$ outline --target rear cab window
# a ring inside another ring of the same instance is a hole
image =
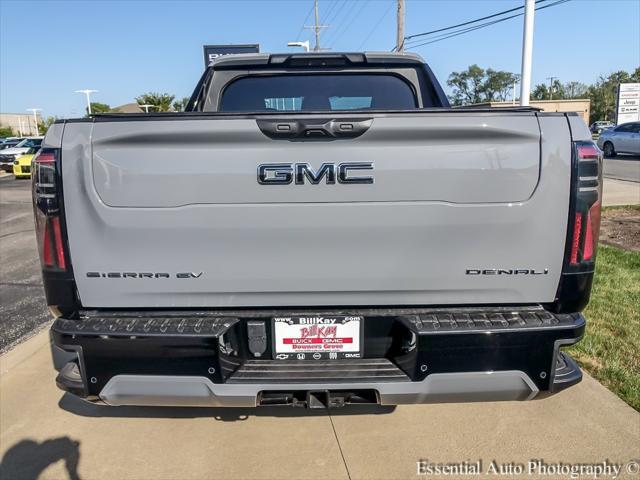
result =
[[[408,110],[418,108],[417,98],[413,88],[407,81],[393,74],[364,73],[346,74],[310,74],[289,74],[245,76],[233,81],[224,88],[220,100],[219,111],[226,112],[337,111],[387,110]]]

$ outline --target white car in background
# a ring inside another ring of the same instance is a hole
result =
[[[27,137],[13,147],[0,150],[0,169],[1,169],[7,172],[12,172],[13,168],[13,164],[16,158],[26,153],[33,148],[39,148],[44,137],[40,136],[41,137]]]
[[[619,153],[636,154],[640,154],[640,122],[630,122],[618,126],[614,128],[602,131],[597,141],[597,145],[604,152],[604,156],[608,158],[614,157]]]

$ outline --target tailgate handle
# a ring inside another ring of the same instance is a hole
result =
[[[294,141],[306,141],[315,140],[326,141],[355,138],[365,133],[371,126],[373,122],[373,118],[361,119],[354,119],[343,118],[339,119],[313,119],[289,120],[285,119],[269,120],[257,119],[256,122],[262,133],[270,138]]]

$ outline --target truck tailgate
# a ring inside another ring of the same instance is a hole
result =
[[[444,113],[366,115],[372,126],[356,139],[297,141],[270,138],[260,131],[255,118],[217,116],[84,122],[67,124],[63,144],[63,183],[72,264],[81,301],[85,307],[185,307],[515,303],[552,301],[558,284],[566,230],[570,169],[570,133],[564,116],[539,117],[534,113]],[[256,173],[259,165],[303,162],[318,170],[323,163],[372,162],[373,184],[316,184],[260,185]]]

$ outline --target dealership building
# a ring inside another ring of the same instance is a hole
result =
[[[533,100],[529,102],[531,107],[539,108],[543,111],[548,112],[561,112],[565,113],[574,112],[581,116],[586,123],[589,124],[590,108],[590,99],[566,99],[562,100]],[[513,102],[486,102],[488,103],[476,104],[475,105],[494,107],[509,107],[518,106],[519,103],[514,104]]]
[[[33,114],[2,113],[0,113],[0,127],[10,127],[13,131],[15,135],[22,136],[28,136],[37,135],[37,130]],[[38,114],[38,123],[42,122],[42,118]]]

